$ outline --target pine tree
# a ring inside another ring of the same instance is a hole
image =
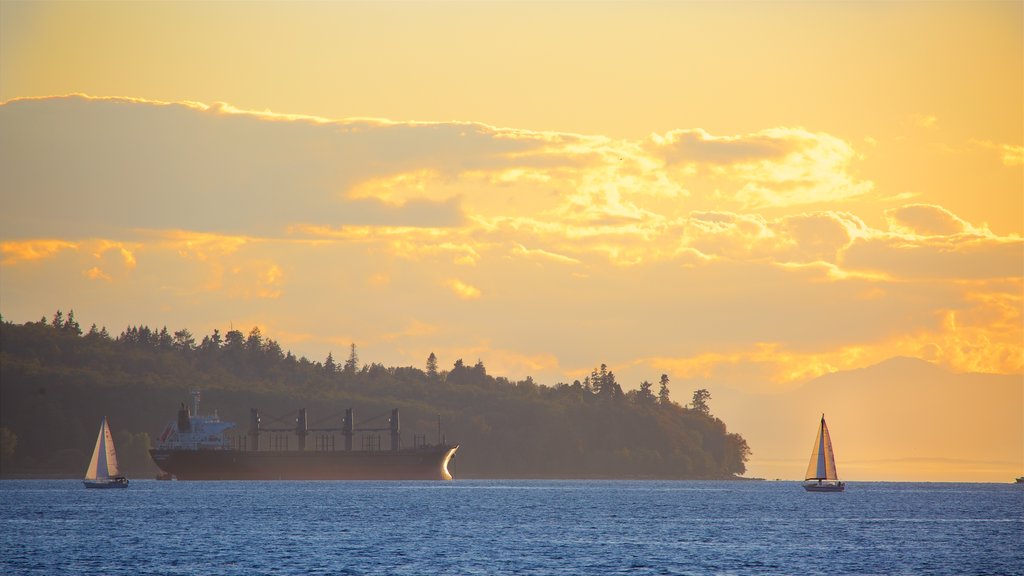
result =
[[[637,395],[638,403],[646,405],[653,404],[656,399],[652,391],[652,384],[648,381],[644,380],[640,385],[639,391]]]
[[[668,387],[669,381],[667,374],[662,374],[660,378],[660,386],[658,396],[659,403],[667,405],[671,402],[670,397],[670,392]]]
[[[705,415],[710,415],[710,410],[707,401],[711,399],[711,395],[709,391],[705,389],[699,389],[694,391],[692,399],[692,408],[693,410]]]
[[[350,346],[350,354],[344,365],[344,372],[347,374],[355,374],[358,368],[358,358],[356,345],[353,341]]]
[[[434,382],[438,381],[438,370],[437,359],[434,353],[432,351],[427,359],[426,366],[426,371],[429,381]]]
[[[83,333],[79,324],[75,319],[74,313],[73,309],[70,310],[66,320],[63,325],[62,328],[65,332],[69,332],[77,336],[79,336]]]
[[[337,372],[337,366],[334,360],[331,352],[329,352],[324,364],[324,369],[328,374],[332,374]]]

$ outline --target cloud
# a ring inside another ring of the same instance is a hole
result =
[[[554,262],[564,264],[580,264],[581,260],[542,249],[529,249],[518,243],[513,247],[512,254],[518,256],[538,260]]]
[[[346,225],[458,226],[463,218],[457,197],[439,200],[409,198],[396,202],[347,197],[350,190],[363,181],[427,168],[450,177],[465,171],[529,164],[520,154],[550,145],[544,138],[500,133],[483,125],[394,123],[361,119],[335,122],[232,111],[192,104],[167,104],[132,100],[67,97],[11,101],[0,105],[0,186],[5,192],[5,210],[0,223],[6,237],[73,236],[110,236],[121,230],[145,228],[257,234],[279,234],[289,225],[300,223],[331,226]]]
[[[943,279],[970,280],[1012,278],[1024,277],[1024,240],[1015,237],[1001,238],[967,235],[922,238],[897,235],[880,235],[855,242],[842,252],[841,267],[845,270],[878,272],[886,274],[893,278],[912,279]]]
[[[481,298],[481,293],[480,289],[456,279],[448,279],[445,283],[458,298],[466,300],[473,300]]]
[[[935,115],[919,114],[910,115],[910,120],[913,125],[919,128],[933,128],[938,124],[938,119]]]
[[[397,332],[383,334],[382,339],[386,341],[391,341],[408,339],[413,338],[420,338],[437,334],[441,328],[437,325],[425,323],[413,318],[404,328]]]
[[[515,379],[535,375],[541,372],[551,372],[559,369],[559,361],[556,355],[549,353],[528,353],[505,347],[497,346],[488,338],[460,346],[444,347],[433,350],[436,354],[439,364],[443,369],[454,364],[455,359],[463,359],[466,364],[474,364],[476,358],[485,363],[485,368],[489,374]],[[417,359],[423,360],[431,353],[422,351],[413,356]]]
[[[1001,162],[1008,167],[1015,167],[1024,166],[1024,146],[1009,144],[997,144],[992,142],[981,140],[972,140],[971,143],[982,148],[994,150],[999,154]]]
[[[227,106],[76,97],[10,102],[0,106],[0,185],[5,201],[0,223],[5,306],[54,308],[32,289],[43,277],[62,297],[107,302],[119,315],[136,294],[151,294],[160,304],[137,304],[175,314],[184,323],[251,318],[255,302],[281,337],[325,357],[332,342],[387,343],[390,350],[422,350],[434,338],[450,350],[486,350],[515,370],[541,370],[548,381],[563,377],[559,366],[592,366],[597,360],[645,371],[654,366],[700,377],[783,383],[880,359],[894,351],[931,358],[948,366],[1012,371],[1021,355],[1018,300],[1024,248],[1018,236],[999,236],[937,204],[875,205],[870,182],[852,175],[858,153],[835,136],[783,127],[730,137],[683,129],[636,143],[604,137],[501,129],[479,124],[394,122],[368,119],[335,120],[240,111]],[[346,305],[306,315],[311,302],[340,302]],[[482,315],[456,313],[468,299]],[[483,335],[479,317],[501,330]]]
[[[891,227],[902,232],[924,236],[947,236],[965,233],[973,230],[971,226],[948,210],[939,206],[923,204],[913,204],[885,211]]]
[[[783,131],[765,131],[744,136],[734,136],[716,137],[701,129],[682,129],[669,132],[664,135],[653,134],[650,139],[667,164],[682,164],[703,163],[717,165],[740,164],[782,160],[800,149],[800,143]]]
[[[675,166],[682,175],[697,175],[703,171],[718,181],[733,187],[727,194],[747,208],[802,205],[848,200],[866,194],[874,188],[871,182],[858,180],[849,173],[849,166],[858,156],[847,142],[828,134],[811,132],[801,128],[773,128],[741,136],[714,136],[702,130],[676,130],[663,135],[652,135],[647,148],[656,156],[661,157],[669,168]]]
[[[1024,146],[1014,145],[1003,145],[1001,148],[1002,154],[1001,158],[1004,164],[1011,167],[1024,166]]]
[[[111,276],[105,273],[98,267],[95,266],[83,272],[83,275],[92,280],[103,280],[108,282],[112,280]]]
[[[63,240],[51,239],[37,239],[22,241],[8,241],[0,242],[0,251],[3,255],[2,265],[12,265],[22,262],[39,260],[49,258],[63,250],[77,250],[79,244]]]

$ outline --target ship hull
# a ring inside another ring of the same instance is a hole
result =
[[[222,450],[181,450],[151,449],[150,453],[158,468],[180,480],[451,480],[452,476],[448,470],[448,464],[459,446],[439,447],[392,451],[254,451]]]

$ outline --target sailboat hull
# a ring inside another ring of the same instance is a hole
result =
[[[845,489],[845,483],[841,482],[836,483],[811,483],[803,484],[804,489],[809,492],[843,492]]]
[[[115,478],[103,480],[84,480],[83,482],[86,488],[102,489],[119,488],[127,488],[129,483],[127,479],[120,476],[119,478]]]

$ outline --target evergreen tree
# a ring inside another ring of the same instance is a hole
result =
[[[79,324],[75,319],[74,313],[73,309],[70,310],[66,320],[61,328],[66,332],[79,336],[83,333]]]
[[[652,384],[648,381],[644,380],[640,385],[640,387],[636,397],[639,404],[648,405],[655,403],[656,399],[652,391]]]
[[[245,343],[245,348],[248,353],[255,355],[262,351],[263,347],[263,341],[261,332],[258,326],[254,326],[251,330]]]
[[[158,347],[165,350],[169,350],[173,348],[173,339],[167,329],[165,325],[157,335],[155,335],[156,341]]]
[[[241,331],[232,329],[226,333],[223,347],[225,351],[237,353],[244,349],[245,343],[245,338]]]
[[[330,351],[323,365],[325,371],[329,374],[337,373],[337,366],[334,360],[331,352]]]
[[[354,342],[350,344],[350,354],[344,365],[344,372],[347,374],[355,374],[358,368],[358,358],[356,345]]]
[[[438,381],[438,370],[437,359],[434,353],[432,351],[427,359],[426,366],[426,371],[429,381],[434,382]]]
[[[177,349],[184,351],[192,351],[195,347],[195,340],[191,333],[186,329],[182,329],[173,333],[173,346]]]
[[[710,415],[710,410],[707,401],[710,400],[711,396],[710,392],[705,389],[698,389],[693,393],[692,404],[692,409],[704,415]]]
[[[671,404],[669,386],[668,388],[669,380],[667,374],[662,374],[660,378],[660,384],[658,396],[658,400],[661,404],[666,405]]]

